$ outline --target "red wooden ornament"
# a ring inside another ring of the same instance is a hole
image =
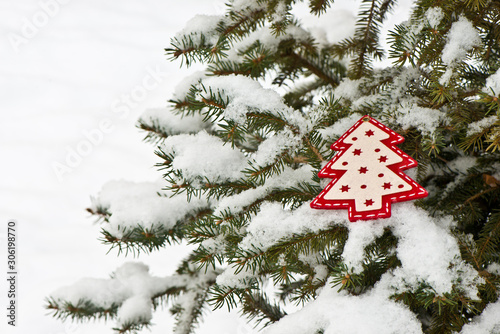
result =
[[[395,146],[405,141],[403,137],[369,116],[364,116],[358,121],[331,146],[332,150],[339,151],[334,157],[317,175],[321,178],[333,179],[309,205],[314,209],[348,209],[348,217],[350,221],[386,218],[391,217],[391,203],[412,200],[425,197],[429,194],[425,189],[401,171],[418,166],[417,162]]]

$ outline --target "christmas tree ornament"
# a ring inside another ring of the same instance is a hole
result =
[[[310,207],[317,209],[348,209],[348,215],[350,222],[391,217],[391,203],[412,200],[425,197],[429,194],[425,189],[401,171],[418,166],[417,162],[395,146],[405,141],[403,137],[371,117],[367,115],[359,120],[330,147],[334,150],[339,151],[317,175],[321,178],[333,179],[311,203]]]

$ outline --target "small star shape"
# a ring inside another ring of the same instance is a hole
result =
[[[360,169],[358,170],[360,174],[366,174],[367,170],[368,171],[367,167],[360,167]]]
[[[369,200],[366,200],[364,204],[366,205],[364,206],[370,206],[374,204],[374,201],[371,199],[367,199]]]
[[[361,152],[362,153],[361,149],[355,149],[353,152],[354,155],[360,156]]]
[[[347,185],[343,185],[340,190],[343,192],[349,192],[347,191],[351,188]]]
[[[382,163],[382,162],[386,162],[388,158],[386,157],[388,156],[380,156],[378,160]]]
[[[389,189],[391,188],[392,184],[389,182],[386,183],[385,182],[383,186],[384,190]]]
[[[365,132],[365,135],[369,137],[373,136],[374,134],[375,133],[371,130],[369,130]]]

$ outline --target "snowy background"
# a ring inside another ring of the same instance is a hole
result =
[[[194,14],[221,14],[224,10],[224,0],[188,0],[182,1],[160,0],[139,1],[67,0],[0,0],[0,111],[0,243],[0,270],[5,273],[5,235],[8,218],[18,221],[19,280],[18,285],[18,328],[6,326],[6,317],[1,315],[1,333],[38,333],[61,334],[110,333],[114,322],[82,324],[63,323],[49,316],[44,308],[44,298],[59,287],[73,283],[82,277],[106,277],[121,264],[131,260],[113,251],[106,255],[108,248],[98,241],[99,228],[85,210],[90,204],[90,196],[97,194],[103,184],[109,180],[154,181],[160,175],[153,166],[156,161],[152,146],[142,142],[143,134],[134,125],[145,108],[164,107],[178,81],[199,68],[179,69],[179,63],[168,63],[162,49],[169,46],[169,40]],[[352,34],[359,1],[344,0],[336,2],[329,14],[319,20],[309,16],[303,6],[303,23],[332,42]],[[253,330],[234,314],[229,315],[222,309],[206,317],[199,333],[249,333]],[[160,276],[172,273],[185,253],[178,247],[137,258],[149,265],[152,275]],[[152,333],[168,333],[173,324],[166,308],[153,316]],[[387,27],[399,22],[408,14],[410,1],[402,1]],[[6,281],[2,278],[0,285],[0,303],[2,310],[6,304]]]

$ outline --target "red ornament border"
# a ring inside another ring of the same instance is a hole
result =
[[[328,200],[324,198],[326,194],[336,183],[346,171],[342,170],[334,170],[330,168],[343,154],[336,154],[332,160],[317,174],[321,178],[331,178],[332,180],[310,204],[311,208],[318,209],[348,209],[348,217],[351,222],[359,220],[366,220],[382,218],[387,218],[391,216],[391,203],[399,202],[417,199],[428,196],[428,192],[421,186],[401,171],[411,168],[416,167],[418,163],[396,146],[404,141],[404,137],[400,135],[368,115],[365,115],[359,120],[331,146],[331,149],[337,151],[344,151],[353,145],[344,143],[345,138],[365,122],[369,122],[385,132],[389,134],[389,138],[380,141],[394,152],[403,158],[404,161],[386,166],[392,171],[412,186],[412,189],[401,193],[384,195],[382,197],[382,209],[359,212],[355,210],[355,203],[354,199],[344,200]]]

